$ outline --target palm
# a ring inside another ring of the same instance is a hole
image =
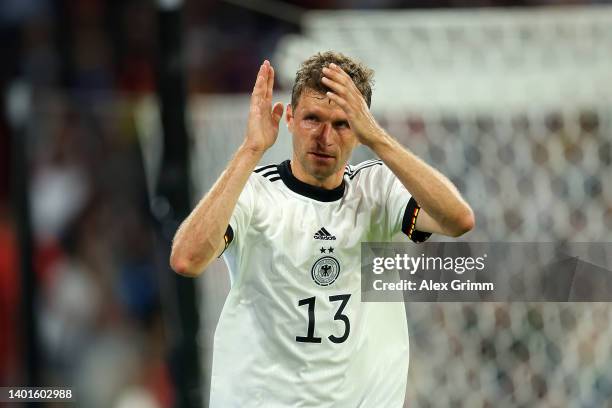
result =
[[[247,142],[250,147],[254,149],[264,151],[273,145],[278,135],[280,118],[282,117],[283,109],[282,104],[276,103],[272,109],[272,95],[274,80],[274,71],[267,60],[260,68],[251,98],[247,129]]]

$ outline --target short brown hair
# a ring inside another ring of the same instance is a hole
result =
[[[332,51],[327,51],[322,53],[318,53],[310,57],[301,64],[296,74],[295,81],[292,90],[291,105],[295,109],[298,103],[300,97],[305,88],[309,88],[317,92],[324,94],[331,89],[322,84],[321,80],[322,76],[322,69],[332,63],[337,65],[350,76],[357,87],[363,96],[369,108],[371,101],[373,78],[374,71],[361,63],[353,59],[338,52]]]

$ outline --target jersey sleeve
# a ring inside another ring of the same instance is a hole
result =
[[[246,234],[254,208],[254,197],[252,175],[247,182],[243,190],[240,195],[232,214],[224,237],[225,243],[225,248],[223,253],[230,247],[234,247],[239,246],[243,238]]]
[[[384,204],[385,212],[385,217],[387,229],[386,233],[391,237],[400,232],[404,233],[412,242],[423,242],[431,236],[431,233],[420,231],[416,229],[416,222],[420,209],[419,205],[404,186],[390,169],[385,165],[380,166],[381,184],[385,188],[386,194],[386,200]]]

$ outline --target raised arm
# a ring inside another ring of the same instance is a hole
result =
[[[420,231],[437,233],[453,237],[457,237],[473,229],[475,223],[472,209],[462,197],[456,187],[443,175],[404,147],[389,135],[382,131],[380,135],[380,141],[370,146],[373,151],[379,156],[408,190],[421,207],[416,223],[415,228]]]
[[[374,151],[390,169],[411,194],[421,207],[415,227],[421,231],[438,233],[449,236],[457,237],[472,229],[475,223],[472,209],[462,197],[456,188],[446,177],[405,148],[382,129],[375,121],[363,97],[348,74],[333,63],[329,67],[323,69],[323,83],[333,91],[327,93],[328,97],[339,105],[345,112],[351,128],[360,142]]]
[[[251,98],[246,136],[244,141],[230,161],[227,167],[210,191],[205,195],[177,230],[173,242],[170,263],[173,270],[182,275],[193,277],[199,275],[222,251],[225,245],[224,236],[233,211],[250,175],[267,149],[273,145],[278,136],[279,122],[283,113],[283,103],[276,103],[272,109],[272,98],[274,79],[274,71],[267,59],[260,67]]]

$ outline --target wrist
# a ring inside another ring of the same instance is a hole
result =
[[[264,154],[267,149],[260,147],[249,145],[245,143],[244,143],[238,148],[239,153],[242,153],[246,155],[251,156],[255,158],[260,159]]]
[[[393,149],[395,140],[389,135],[382,129],[380,128],[374,131],[375,136],[371,138],[367,146],[369,148],[380,157],[380,156],[385,150]]]

